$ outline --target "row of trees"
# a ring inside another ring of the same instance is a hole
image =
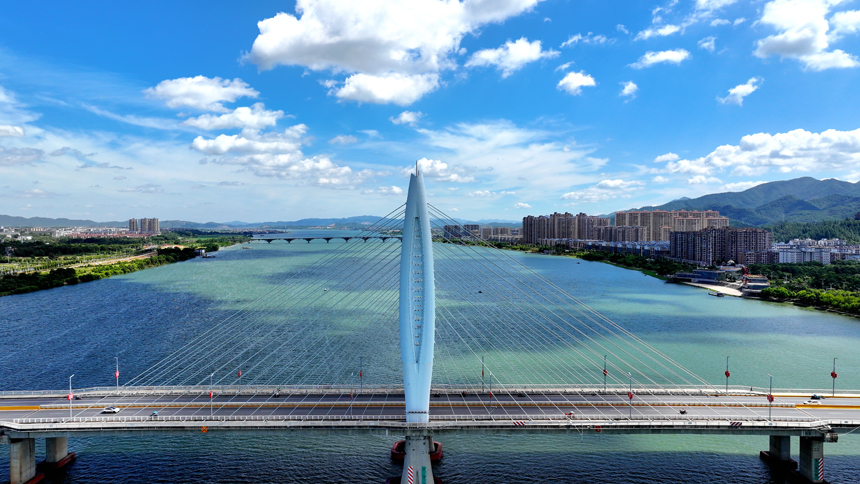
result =
[[[760,293],[763,299],[782,301],[795,301],[803,305],[818,307],[831,308],[850,314],[860,315],[860,296],[855,292],[840,290],[827,291],[818,289],[804,289],[797,291],[793,291],[784,286],[776,286],[765,289]]]
[[[788,291],[797,292],[808,289],[834,289],[848,291],[860,291],[860,261],[835,261],[827,266],[817,262],[809,262],[801,264],[752,264],[748,267],[752,273],[765,275],[770,281],[772,285],[779,287],[784,286]]]
[[[124,262],[94,266],[79,269],[65,268],[57,269],[42,273],[38,272],[24,273],[13,276],[7,276],[0,278],[0,296],[15,294],[20,294],[96,280],[158,266],[190,259],[196,256],[195,249],[164,248],[158,250],[158,255],[149,258]]]

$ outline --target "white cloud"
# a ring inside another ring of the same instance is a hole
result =
[[[739,0],[696,0],[695,4],[697,10],[715,10],[734,4]]]
[[[381,138],[381,137],[380,133],[376,130],[369,129],[367,130],[360,130],[359,132],[363,133],[369,137],[370,138]]]
[[[561,71],[559,70],[563,71],[567,70],[570,66],[574,64],[574,63],[572,60],[571,62],[563,63],[565,64],[560,65],[554,69],[554,72]]]
[[[0,147],[0,166],[29,165],[42,158],[44,154],[42,150],[31,148],[6,148]]]
[[[222,102],[232,102],[241,97],[248,97],[255,98],[260,94],[239,78],[231,80],[218,78],[208,78],[204,76],[196,76],[192,78],[179,78],[171,80],[164,80],[154,87],[147,89],[143,91],[147,96],[164,100],[167,106],[173,108],[187,107],[207,111],[226,112],[229,110],[223,106]]]
[[[133,187],[125,188],[118,191],[123,192],[132,192],[150,194],[161,194],[166,192],[161,185],[157,184],[149,183]]]
[[[581,88],[584,87],[595,86],[596,82],[594,78],[583,71],[577,72],[573,72],[569,73],[557,84],[557,88],[565,91],[573,95],[577,95],[581,94]]]
[[[516,203],[513,208],[518,209],[529,209],[533,207],[530,205],[531,204],[519,202],[521,203]]]
[[[484,25],[501,22],[531,9],[539,0],[508,0],[495,2],[476,0],[459,1],[415,0],[408,2],[385,0],[370,2],[345,2],[338,0],[297,0],[295,14],[281,13],[257,23],[260,32],[246,58],[265,71],[279,65],[299,65],[314,71],[330,71],[334,73],[349,73],[345,88],[335,93],[341,98],[363,102],[409,104],[438,87],[438,73],[457,67],[456,59],[462,38],[469,33],[476,33]],[[386,95],[386,87],[379,85],[383,79],[397,80],[397,95]]]
[[[382,75],[374,75],[359,73],[348,77],[341,88],[329,92],[340,98],[360,102],[384,104],[396,104],[402,106],[410,105],[426,94],[438,88],[439,83],[437,74],[409,75],[394,73]]]
[[[676,25],[665,25],[663,26],[653,26],[638,33],[634,40],[645,40],[654,37],[658,36],[662,37],[670,35],[676,33],[681,30],[681,27]]]
[[[358,140],[355,136],[347,135],[339,135],[329,140],[329,143],[332,144],[344,145],[351,144],[358,142]]]
[[[729,94],[723,98],[717,97],[717,99],[720,103],[727,104],[734,104],[741,106],[744,98],[757,90],[763,80],[762,78],[754,77],[745,82],[745,84],[739,85],[729,90]]]
[[[284,117],[284,112],[280,110],[274,111],[266,110],[263,103],[256,103],[250,107],[240,107],[229,113],[221,115],[204,114],[198,117],[185,120],[182,124],[193,127],[206,130],[219,130],[235,128],[259,130],[271,126],[275,126],[278,120]]]
[[[283,134],[277,133],[267,133],[262,135],[252,132],[244,132],[238,135],[220,135],[213,139],[205,139],[200,135],[192,141],[191,148],[208,155],[223,155],[227,153],[288,153],[298,151],[303,143],[303,136],[307,131],[307,125],[300,124],[286,129]]]
[[[852,131],[827,130],[821,133],[813,133],[799,129],[784,133],[771,134],[761,133],[744,136],[738,145],[723,145],[704,157],[692,160],[684,159],[668,163],[664,169],[654,170],[654,173],[675,173],[711,176],[716,173],[729,171],[733,176],[756,176],[775,170],[781,173],[816,173],[853,170],[860,164],[860,129]]]
[[[735,19],[733,22],[733,26],[737,26],[745,22],[747,19],[743,17],[742,17]]]
[[[222,181],[217,184],[219,186],[233,186],[235,187],[240,186],[244,186],[245,184],[244,182],[236,181]]]
[[[20,137],[24,136],[24,130],[21,126],[4,125],[0,125],[0,137]]]
[[[633,195],[630,193],[642,189],[644,182],[638,181],[625,181],[617,179],[615,180],[604,180],[594,185],[583,190],[568,192],[561,196],[561,200],[566,200],[584,203],[589,203],[603,201],[615,198],[628,198]]]
[[[397,195],[401,195],[405,192],[400,187],[394,186],[389,186],[387,187],[379,187],[376,189],[368,189],[361,192],[363,194],[375,194],[392,196]]]
[[[621,93],[620,91],[620,96],[635,98],[635,95],[638,90],[638,86],[632,81],[622,82],[623,87]]]
[[[398,125],[403,124],[407,124],[413,127],[424,115],[421,111],[414,112],[406,110],[400,113],[397,117],[393,117],[389,118],[392,123]]]
[[[844,35],[860,33],[860,10],[855,10],[853,11],[844,11],[835,13],[830,20],[833,29],[830,35],[832,39],[836,40]]]
[[[340,166],[331,161],[328,157],[318,156],[307,158],[299,152],[281,154],[259,153],[236,157],[223,157],[212,162],[218,164],[240,166],[258,176],[297,180],[299,185],[308,185],[329,188],[349,189],[354,188],[369,178],[379,175],[379,173],[368,170],[355,171],[346,166]]]
[[[631,67],[638,69],[647,68],[659,63],[670,63],[678,65],[683,61],[691,57],[690,53],[684,49],[676,49],[674,50],[670,50],[657,52],[649,51],[639,59],[636,63],[630,64]]]
[[[710,24],[713,28],[714,27],[720,26],[729,24],[732,23],[725,19],[718,18],[711,21]]]
[[[709,52],[714,52],[715,48],[715,43],[716,37],[711,36],[701,39],[698,43],[698,47],[708,51]]]
[[[437,160],[422,158],[417,163],[419,171],[427,178],[432,178],[438,181],[445,182],[467,183],[475,180],[471,169],[457,165],[453,165]],[[402,168],[401,172],[407,176],[415,172],[413,166]]]
[[[768,182],[764,181],[747,181],[743,182],[731,183],[727,184],[722,187],[723,190],[731,192],[736,192],[743,191],[748,189]]]
[[[615,29],[626,34],[628,34],[630,33],[628,29],[622,24],[618,24]]]
[[[672,161],[678,160],[679,159],[679,155],[670,152],[659,156],[654,159],[654,162],[657,163]]]
[[[465,67],[495,66],[502,71],[502,78],[509,76],[529,63],[545,58],[553,58],[558,56],[559,52],[552,50],[542,51],[540,40],[530,42],[524,37],[513,42],[508,41],[501,47],[494,49],[485,49],[475,52],[465,64]]]
[[[670,179],[659,175],[657,176],[655,176],[652,180],[653,183],[666,183],[670,181]]]
[[[703,184],[707,184],[722,183],[720,179],[713,177],[709,177],[702,175],[697,175],[687,179],[687,183],[691,185]]]
[[[145,117],[134,115],[121,115],[97,107],[84,104],[83,108],[97,115],[123,123],[149,128],[163,130],[173,130],[182,129],[182,126],[174,120],[161,118],[149,117]]]
[[[472,192],[465,194],[469,197],[482,198],[496,198],[507,195],[514,195],[517,193],[514,191],[505,191],[493,192],[489,190],[477,190],[479,191]]]
[[[838,49],[828,51],[831,41],[836,39],[827,35],[830,26],[826,17],[832,6],[838,4],[841,0],[773,0],[766,4],[759,23],[773,27],[778,33],[757,41],[754,54],[763,59],[775,54],[783,58],[794,58],[803,63],[806,69],[817,71],[833,68],[847,68],[860,66],[860,62],[855,56]],[[852,16],[847,14],[838,17],[835,13],[833,20],[837,30],[846,29],[846,18],[850,25]]]
[[[562,48],[570,46],[574,46],[579,43],[595,45],[600,45],[611,44],[615,42],[615,39],[608,38],[603,35],[595,35],[591,32],[589,32],[584,36],[579,33],[570,37],[559,46]]]

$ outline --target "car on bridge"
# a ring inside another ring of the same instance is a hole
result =
[[[114,414],[119,413],[121,409],[117,407],[113,406],[109,406],[109,407],[104,408],[101,413]]]

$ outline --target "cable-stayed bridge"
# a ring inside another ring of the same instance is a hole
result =
[[[37,478],[34,438],[47,438],[46,467],[58,466],[70,460],[67,437],[92,434],[336,429],[387,432],[405,436],[403,481],[432,482],[433,435],[455,430],[770,435],[766,457],[778,466],[790,465],[790,438],[800,437],[800,473],[810,482],[823,482],[823,444],[860,426],[860,409],[850,392],[810,404],[809,396],[822,390],[775,392],[770,389],[713,385],[535,271],[523,266],[507,253],[487,247],[476,237],[448,239],[443,226],[458,223],[425,201],[422,176],[412,176],[408,201],[358,236],[342,238],[316,262],[286,274],[284,280],[131,379],[115,387],[39,392],[1,392],[0,433],[10,444],[11,482],[17,484]],[[102,413],[108,405],[121,409],[117,414]]]

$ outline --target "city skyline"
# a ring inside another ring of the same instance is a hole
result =
[[[9,6],[0,22],[0,198],[6,215],[121,220],[145,211],[163,219],[252,222],[386,213],[404,200],[408,174],[419,160],[433,204],[459,218],[517,220],[528,214],[563,212],[602,214],[718,192],[743,190],[762,182],[810,176],[856,182],[860,177],[860,134],[855,117],[860,101],[850,90],[860,79],[857,42],[860,20],[857,2],[829,0],[705,0],[617,3],[521,0],[499,2],[381,1],[344,4],[327,0],[292,3],[256,2],[252,5],[154,3],[130,6],[103,2],[60,4],[38,14],[27,4]]]

